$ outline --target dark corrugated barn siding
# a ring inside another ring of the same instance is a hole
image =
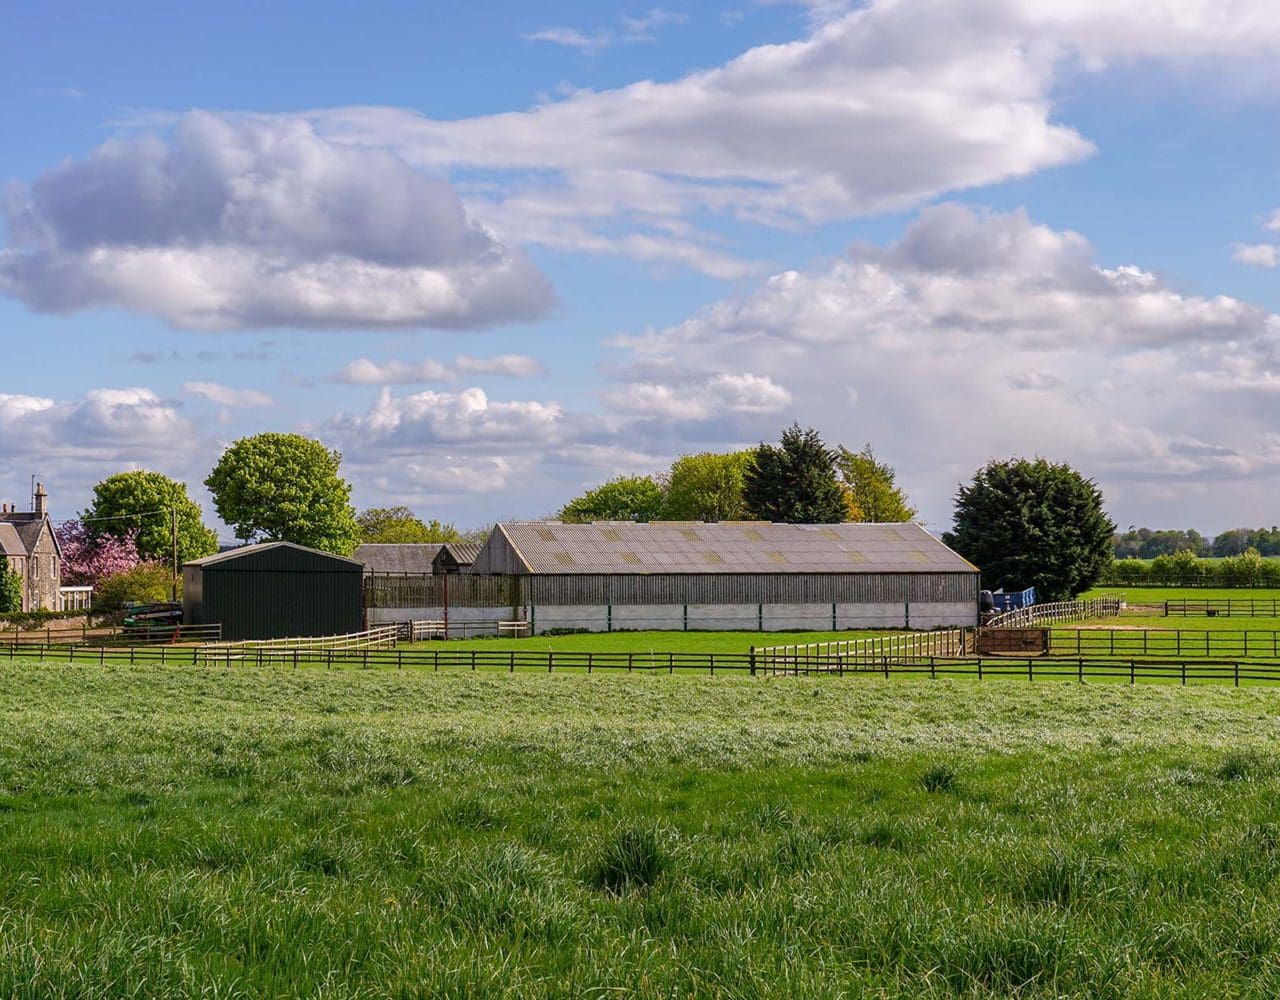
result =
[[[241,556],[234,551],[184,566],[184,620],[190,624],[222,624],[224,640],[283,638],[343,634],[359,631],[363,626],[362,595],[363,566],[358,562],[298,546],[283,544],[247,547]]]

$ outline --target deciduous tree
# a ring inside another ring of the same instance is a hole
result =
[[[295,434],[265,433],[236,441],[223,455],[205,482],[213,496],[218,514],[243,541],[266,540],[287,541],[349,556],[361,536],[350,501],[351,486],[339,474],[341,453],[328,450],[320,442]]]
[[[841,445],[837,450],[836,466],[849,488],[852,500],[859,512],[861,521],[882,523],[909,522],[916,518],[917,510],[910,505],[904,493],[895,483],[896,474],[892,467],[876,459],[869,442],[860,453],[854,453]]]
[[[22,611],[22,579],[16,571],[10,567],[7,559],[0,556],[0,614],[16,613]]]
[[[954,531],[944,536],[945,542],[981,569],[984,586],[1014,588],[1035,587],[1040,600],[1060,600],[1074,597],[1094,584],[1111,561],[1114,525],[1104,511],[1102,495],[1096,484],[1065,464],[1055,464],[1043,459],[992,461],[976,474],[972,483],[961,487],[955,500]]]
[[[96,587],[94,595],[94,606],[96,610],[113,611],[118,610],[131,603],[154,603],[168,601],[170,597],[171,578],[168,567],[158,562],[143,562],[126,571],[106,578]]]
[[[744,491],[745,474],[753,459],[752,450],[726,453],[705,453],[682,456],[674,462],[668,475],[663,519],[716,521],[744,519],[747,515]]]
[[[762,443],[753,451],[753,461],[744,473],[744,498],[750,515],[765,521],[792,523],[836,523],[844,521],[850,513],[845,494],[835,473],[835,453],[826,447],[815,429],[802,429],[796,424],[783,432],[779,447]]]
[[[560,519],[568,523],[578,523],[601,520],[627,520],[645,522],[659,519],[662,515],[665,496],[663,489],[649,476],[622,476],[611,480],[571,501],[559,513]]]
[[[94,542],[110,537],[123,540],[133,537],[140,559],[170,563],[172,556],[172,515],[176,511],[177,543],[179,564],[217,552],[217,535],[203,524],[201,507],[187,495],[187,485],[157,472],[140,470],[114,474],[94,486],[94,500],[80,515],[89,536]]]
[[[61,580],[64,585],[97,587],[103,579],[132,570],[141,561],[136,542],[137,529],[130,529],[120,535],[105,533],[95,538],[80,520],[70,520],[57,526],[57,535],[62,557]]]
[[[452,524],[444,524],[437,520],[424,522],[406,505],[387,508],[370,508],[358,514],[356,520],[361,532],[361,543],[388,543],[413,544],[455,542],[461,540],[461,535]]]

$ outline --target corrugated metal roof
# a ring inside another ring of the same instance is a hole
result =
[[[353,557],[364,564],[366,571],[371,573],[432,574],[432,562],[443,547],[442,543],[369,543],[357,546]]]
[[[826,573],[977,572],[976,568],[917,524],[866,524],[796,525],[755,522],[601,522],[568,525],[560,522],[505,522],[499,526],[531,572],[555,574],[646,573]]]
[[[298,552],[361,566],[358,561],[319,550],[283,541],[268,541],[239,547],[198,559],[189,561],[183,566],[206,566],[231,561],[281,548],[287,548]]]
[[[448,543],[444,546],[457,564],[461,566],[468,566],[473,563],[485,544],[481,542],[459,542],[457,543]]]

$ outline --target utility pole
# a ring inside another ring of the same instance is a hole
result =
[[[179,571],[178,558],[177,525],[177,509],[175,505],[170,508],[172,564],[172,601],[176,603],[178,595],[178,575]]]

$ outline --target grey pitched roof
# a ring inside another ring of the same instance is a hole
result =
[[[450,554],[459,565],[469,565],[473,563],[484,546],[484,542],[457,542],[455,543],[447,543],[446,547]]]
[[[35,549],[48,522],[48,517],[28,512],[15,512],[0,515],[0,523],[11,530],[22,546],[22,551],[9,553],[17,555],[30,555]],[[53,536],[56,551],[61,554],[60,546],[57,542],[57,537],[50,524],[50,531]]]
[[[29,551],[20,537],[15,525],[5,522],[0,522],[0,555],[25,557]]]
[[[364,564],[367,572],[374,573],[417,574],[431,574],[432,562],[444,545],[440,543],[367,543],[356,547],[354,558]]]
[[[796,525],[759,522],[597,522],[579,525],[556,522],[510,522],[497,525],[529,572],[554,574],[719,573],[807,573],[978,572],[973,566],[917,524],[862,524]]]
[[[239,559],[249,555],[265,552],[273,549],[284,548],[304,553],[317,555],[355,565],[360,565],[358,561],[319,550],[284,541],[268,541],[230,549],[202,558],[186,562],[183,566],[206,566]]]

